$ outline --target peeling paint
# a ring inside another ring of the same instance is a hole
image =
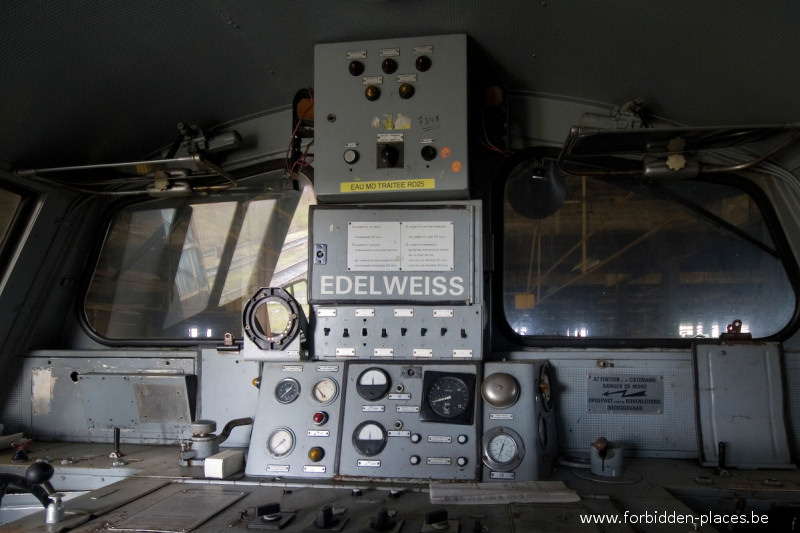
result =
[[[32,372],[32,412],[33,416],[49,415],[51,411],[51,403],[53,396],[56,382],[59,378],[53,377],[51,368],[34,368]]]

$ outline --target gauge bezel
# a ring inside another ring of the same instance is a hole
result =
[[[361,372],[356,379],[356,391],[361,398],[367,401],[377,401],[382,399],[391,391],[392,381],[387,371],[379,367],[369,367]],[[362,377],[369,372],[380,372],[386,379],[385,385],[365,385],[361,383]]]
[[[279,427],[272,430],[266,441],[265,446],[266,452],[272,457],[276,459],[281,459],[290,455],[293,451],[297,443],[296,437],[293,431],[287,427]],[[287,432],[291,439],[291,443],[290,447],[286,452],[281,454],[277,453],[272,449],[271,445],[272,437],[279,432]]]
[[[285,405],[293,403],[300,396],[301,392],[301,388],[300,384],[297,380],[293,378],[288,377],[280,380],[276,385],[274,391],[274,396],[276,400],[280,403]],[[279,388],[285,383],[292,383],[293,390],[291,398],[287,400],[283,399],[279,396]]]
[[[420,409],[420,421],[427,422],[435,422],[460,425],[472,425],[474,416],[476,391],[475,389],[476,379],[475,374],[431,371],[425,371],[423,379],[423,388],[422,399]],[[430,402],[429,393],[432,387],[433,387],[442,380],[447,378],[454,378],[463,382],[466,387],[469,396],[467,402],[466,408],[458,414],[450,417],[442,415],[433,408]]]
[[[320,405],[328,405],[335,401],[338,396],[339,392],[339,386],[337,381],[331,377],[325,377],[316,381],[312,387],[310,394],[313,401]],[[324,382],[331,382],[334,387],[334,392],[330,398],[326,400],[321,400],[316,397],[316,392],[319,385]]]
[[[381,453],[385,448],[388,442],[388,434],[386,428],[378,422],[373,420],[368,420],[357,425],[353,431],[351,440],[354,448],[358,454],[367,457],[373,457]],[[382,439],[379,441],[377,440],[363,441],[357,437],[366,425],[374,425],[381,429]],[[366,449],[360,444],[361,442],[381,442],[376,448],[372,448]]]
[[[496,471],[505,472],[516,469],[523,461],[525,454],[524,442],[520,435],[515,431],[506,427],[495,427],[485,432],[482,439],[482,459],[484,464],[491,469]],[[489,447],[492,441],[499,435],[507,435],[515,442],[517,453],[510,461],[502,463],[493,460],[489,452]]]

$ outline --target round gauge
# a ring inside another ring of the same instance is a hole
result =
[[[551,410],[554,402],[552,390],[551,376],[549,364],[544,364],[541,369],[538,387],[544,406],[547,410]]]
[[[276,385],[275,392],[275,397],[278,402],[284,404],[288,404],[293,402],[300,396],[300,385],[298,381],[292,378],[285,378]]]
[[[286,456],[293,450],[295,443],[295,437],[291,430],[287,428],[278,428],[271,433],[267,441],[267,452],[274,457],[278,458]]]
[[[370,401],[375,401],[384,397],[389,391],[391,384],[388,374],[382,368],[373,367],[365,370],[359,375],[356,384],[356,392],[364,399]]]
[[[459,378],[452,376],[446,376],[438,379],[431,385],[427,392],[427,400],[431,409],[435,414],[444,418],[453,418],[458,416],[465,412],[470,405],[471,396],[469,388],[464,381]]]
[[[500,427],[491,429],[484,434],[482,445],[483,445],[483,462],[493,470],[504,471],[512,470],[517,467],[521,462],[524,455],[524,448],[521,437],[515,432],[507,428]]]
[[[380,453],[384,448],[387,442],[387,433],[384,427],[380,423],[373,421],[367,421],[358,425],[353,431],[352,442],[354,447],[358,453],[364,456],[374,456]]]
[[[315,384],[312,390],[312,398],[317,402],[321,404],[327,404],[332,402],[336,397],[338,393],[338,385],[332,378],[323,378]]]

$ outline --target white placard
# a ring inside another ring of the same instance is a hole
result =
[[[373,271],[448,272],[454,270],[454,225],[452,221],[421,221],[399,222],[375,221],[352,221],[348,223],[347,248],[347,271]]]

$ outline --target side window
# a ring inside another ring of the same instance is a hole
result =
[[[241,336],[241,312],[244,304],[259,287],[292,285],[306,278],[307,264],[308,205],[314,201],[313,189],[307,182],[300,192],[228,194],[217,199],[164,200],[122,209],[115,217],[102,249],[85,299],[84,308],[88,325],[100,337],[111,340],[162,340],[221,339],[226,332]],[[307,297],[303,294],[299,301],[304,303]]]
[[[9,248],[13,245],[11,236],[19,220],[19,216],[22,209],[25,198],[23,195],[8,189],[0,187],[0,267],[4,266],[9,253]]]
[[[793,320],[797,297],[760,207],[746,191],[731,185],[693,181],[647,182],[565,176],[563,204],[553,213],[537,218],[520,215],[506,190],[504,209],[503,303],[507,323],[518,335],[526,337],[583,337],[595,339],[670,339],[719,336],[737,318],[756,339],[778,333]]]

